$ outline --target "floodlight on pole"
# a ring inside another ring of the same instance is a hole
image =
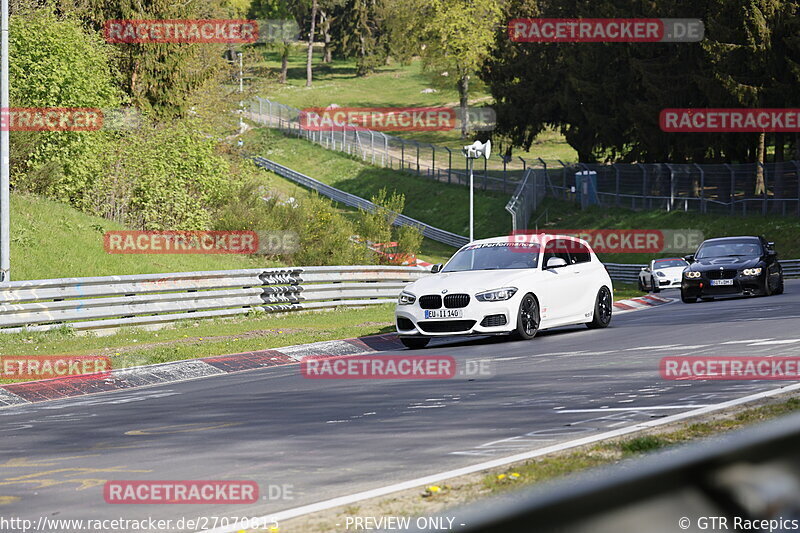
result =
[[[489,159],[491,151],[491,141],[487,140],[484,144],[477,140],[472,144],[463,147],[462,151],[466,158],[469,168],[470,179],[469,192],[469,210],[470,214],[469,219],[469,242],[474,241],[474,173],[473,175],[474,160],[480,158]]]

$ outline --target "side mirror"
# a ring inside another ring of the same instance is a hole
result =
[[[547,269],[556,268],[567,266],[567,262],[563,258],[557,257],[552,257],[547,260],[546,267]]]
[[[686,255],[685,257],[684,255],[684,260],[685,260],[690,263],[694,262],[695,258],[695,256],[693,255]]]
[[[439,263],[441,264],[434,264],[431,268],[431,273],[438,273],[442,270],[443,266],[443,264]]]

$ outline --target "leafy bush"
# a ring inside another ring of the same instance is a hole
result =
[[[313,195],[301,201],[288,202],[275,198],[262,199],[257,182],[251,181],[242,186],[232,201],[220,209],[215,216],[214,228],[220,230],[295,231],[299,238],[299,247],[297,253],[282,256],[281,260],[290,264],[309,266],[320,265],[370,264],[375,261],[367,248],[353,242],[351,238],[355,231],[354,225],[346,218],[336,211],[328,200]]]

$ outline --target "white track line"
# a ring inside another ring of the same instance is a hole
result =
[[[696,407],[699,408],[710,407],[707,405],[677,405],[673,406],[663,406],[641,407],[606,408],[595,408],[563,410],[558,410],[559,413],[590,413],[599,412],[618,411],[622,412],[629,411],[639,411],[662,410],[684,409]]]
[[[611,431],[539,449],[435,474],[361,492],[282,511],[256,518],[257,522],[268,521],[280,522],[308,514],[358,502],[404,490],[415,488],[448,479],[506,465],[600,441],[633,433],[746,403],[757,400],[800,389],[800,383],[758,393],[718,404],[641,423]],[[200,533],[235,533],[242,530],[244,524],[237,524],[205,530]]]

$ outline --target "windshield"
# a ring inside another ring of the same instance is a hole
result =
[[[762,255],[762,248],[760,242],[755,239],[733,239],[729,240],[704,243],[698,251],[696,255],[696,259],[701,259],[725,257],[757,257]]]
[[[660,269],[679,267],[684,267],[688,265],[686,261],[682,259],[664,259],[662,260],[656,260],[654,263],[653,268],[657,270]]]
[[[470,245],[457,252],[441,272],[452,272],[482,270],[515,269],[537,268],[540,248],[538,244],[530,243],[499,242],[501,243],[487,243]]]

